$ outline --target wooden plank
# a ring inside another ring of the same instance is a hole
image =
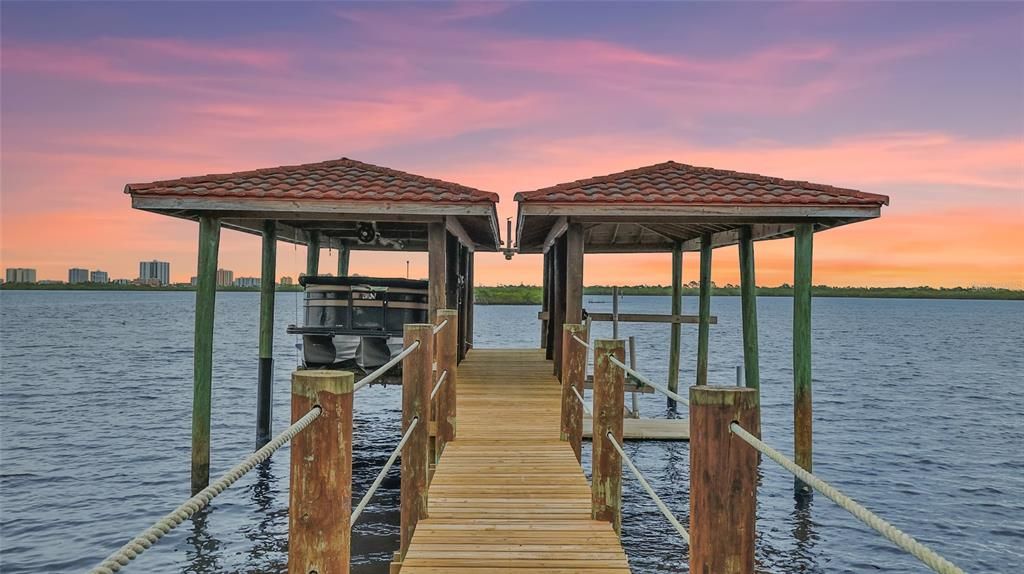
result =
[[[472,349],[461,364],[456,401],[459,415],[458,436],[444,449],[429,487],[429,517],[419,521],[401,566],[401,574],[495,574],[499,572],[544,572],[554,574],[621,574],[629,572],[625,554],[611,524],[591,519],[591,490],[569,444],[560,440],[561,390],[541,349],[511,350]]]

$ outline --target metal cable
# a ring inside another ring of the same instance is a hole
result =
[[[606,435],[612,445],[618,452],[623,460],[632,471],[640,483],[647,493],[653,500],[658,508],[678,532],[686,544],[690,545],[690,538],[687,531],[658,496],[645,478],[615,439],[610,432]]]
[[[444,329],[447,325],[449,321],[450,320],[446,319],[444,321],[433,328],[433,334],[436,335]]]
[[[319,406],[315,406],[310,411],[267,444],[247,457],[223,475],[216,481],[180,505],[153,525],[112,554],[96,567],[87,574],[111,574],[120,570],[170,531],[202,509],[214,498],[253,468],[267,459],[277,450],[314,421],[323,412]]]
[[[420,340],[415,341],[386,363],[353,385],[353,393],[374,381],[414,351],[420,346]]]
[[[574,334],[572,335],[571,335],[573,339],[582,345],[586,348],[590,349],[591,345],[584,341]]]
[[[912,537],[900,530],[816,476],[800,467],[795,463],[747,431],[737,423],[730,423],[731,431],[761,453],[770,458],[803,482],[824,495],[865,524],[901,548],[917,558],[934,571],[943,574],[964,574],[964,571]]]
[[[654,383],[649,379],[620,361],[614,355],[610,354],[608,356],[611,362],[630,374],[642,383],[651,387],[665,395],[685,405],[689,405],[688,400],[682,396],[666,388]]]
[[[448,370],[443,371],[434,387],[433,388],[430,394],[430,400],[433,400],[442,385],[445,381],[448,374]]]
[[[572,386],[569,387],[576,396],[580,402],[586,414],[592,415],[592,410],[587,404],[584,399],[576,388]]]
[[[414,417],[409,426],[394,450],[366,493],[352,512],[350,520],[350,526],[355,523],[381,484],[387,473],[398,457],[402,449],[419,421],[419,417]]]

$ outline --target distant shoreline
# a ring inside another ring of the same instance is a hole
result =
[[[920,287],[847,287],[813,286],[813,297],[936,299],[978,300],[1024,300],[1024,290],[996,288],[966,288],[962,287],[946,288]],[[476,303],[483,305],[541,305],[541,286],[520,285],[516,286],[480,286],[475,288],[474,297]],[[25,284],[11,283],[0,285],[0,290],[91,291],[189,292],[196,289],[191,286],[155,286],[112,284]],[[671,288],[667,286],[628,286],[619,288],[622,294],[632,296],[667,296],[671,294]],[[792,297],[792,288],[787,285],[772,287],[758,287],[757,292],[758,297]],[[612,286],[591,286],[584,288],[584,296],[611,296]],[[713,296],[739,296],[739,288],[732,285],[713,287]],[[259,287],[218,287],[219,292],[259,292]],[[301,292],[302,288],[298,285],[276,285],[276,292]],[[699,290],[694,287],[683,287],[683,296],[696,296]]]

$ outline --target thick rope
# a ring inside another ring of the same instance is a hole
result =
[[[433,400],[443,384],[447,378],[448,370],[443,371],[437,382],[433,388],[430,394],[430,400]]]
[[[689,401],[680,395],[658,384],[653,383],[652,381],[633,369],[627,366],[619,360],[613,355],[608,355],[610,361],[631,375],[642,383],[651,387],[665,395],[685,405],[689,405]]]
[[[591,345],[579,338],[577,335],[573,334],[574,335],[571,335],[574,340],[588,349],[591,349]]]
[[[386,363],[356,383],[353,387],[353,393],[374,381],[414,351],[420,346],[420,341],[415,341]]]
[[[436,335],[442,331],[447,325],[449,321],[450,320],[446,319],[443,322],[434,327],[433,332],[434,335]]]
[[[320,415],[322,410],[318,405],[267,444],[246,458],[223,475],[216,481],[183,503],[146,530],[112,554],[98,566],[90,570],[88,574],[111,574],[118,571],[149,548],[162,537],[203,508],[214,498],[257,465],[268,459],[273,453],[304,429]]]
[[[964,571],[912,537],[892,525],[821,479],[800,467],[794,462],[751,434],[738,424],[734,422],[729,425],[731,431],[761,453],[767,456],[791,473],[804,483],[823,494],[859,520],[901,548],[917,558],[934,571],[943,574],[964,574]]]
[[[568,388],[570,388],[580,402],[585,413],[592,416],[592,410],[587,404],[585,400],[576,388],[572,386]]]
[[[690,538],[688,533],[684,526],[678,521],[671,511],[658,496],[643,475],[634,464],[610,432],[606,435],[612,445],[618,452],[624,461],[634,474],[647,493],[653,500],[658,508],[666,518],[678,532],[686,544],[690,545]]]
[[[350,526],[355,523],[362,512],[368,504],[384,479],[387,473],[395,462],[400,454],[403,447],[410,437],[413,430],[417,425],[420,417],[412,418],[411,423],[387,461],[375,479],[366,493],[353,511],[350,520]]]

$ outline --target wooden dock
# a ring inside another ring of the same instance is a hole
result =
[[[459,367],[456,438],[443,453],[429,487],[429,518],[419,521],[401,569],[401,574],[487,574],[512,571],[527,572],[611,574],[629,572],[626,555],[610,523],[591,519],[591,490],[568,442],[559,440],[561,387],[551,373],[551,363],[545,360],[543,350],[473,350]]]

